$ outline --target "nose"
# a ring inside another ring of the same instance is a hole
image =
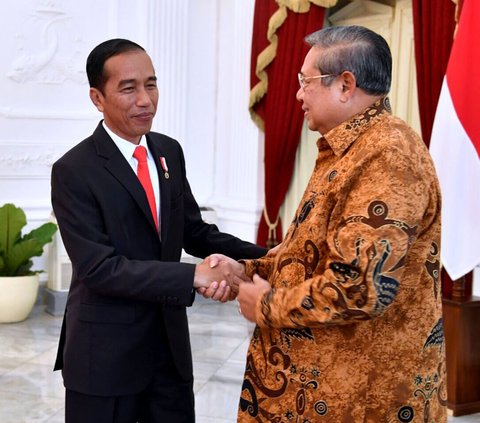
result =
[[[296,99],[299,101],[303,101],[303,98],[304,92],[303,88],[300,87],[297,92],[296,95]]]
[[[137,95],[136,102],[138,106],[144,106],[142,107],[149,106],[152,102],[152,100],[150,96],[148,91],[143,87],[142,87],[138,89]]]

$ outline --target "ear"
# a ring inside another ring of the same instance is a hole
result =
[[[348,101],[354,94],[356,90],[356,79],[353,73],[349,71],[345,71],[339,76],[341,84],[341,100],[344,102]]]
[[[101,91],[96,88],[90,88],[89,94],[92,102],[97,108],[101,113],[104,110],[103,105],[104,97]]]

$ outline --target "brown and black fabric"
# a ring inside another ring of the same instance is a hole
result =
[[[441,204],[438,181],[428,152],[423,142],[401,119],[391,116],[387,97],[323,136],[317,143],[319,152],[313,173],[289,230],[276,257],[245,261],[249,276],[257,273],[268,280],[274,288],[256,304],[260,319],[250,343],[238,414],[238,422],[446,422],[445,352],[439,279],[440,219]]]

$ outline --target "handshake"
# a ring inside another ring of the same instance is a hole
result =
[[[252,283],[252,281],[245,273],[245,265],[238,262],[226,256],[219,254],[214,254],[204,259],[204,261],[196,265],[193,287],[202,295],[206,298],[211,298],[218,301],[224,302],[235,299],[239,291],[240,284],[246,282]]]
[[[239,304],[239,311],[245,319],[255,323],[259,323],[256,308],[257,303],[260,298],[272,289],[268,281],[257,274],[255,274],[251,280],[245,273],[245,265],[221,254],[213,254],[208,257],[202,262],[196,265],[193,287],[204,297],[223,302],[234,300],[236,298]],[[272,258],[276,256],[281,246],[281,244],[268,251],[267,256]]]

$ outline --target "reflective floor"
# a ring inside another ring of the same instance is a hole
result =
[[[0,324],[0,423],[64,423],[64,391],[60,373],[52,371],[61,321],[61,317],[54,317],[46,313],[43,306],[36,306],[30,317],[24,322],[13,324]],[[238,315],[236,303],[218,304],[199,298],[189,311],[192,346],[194,362],[196,405],[197,423],[232,423],[236,421],[236,412],[244,366],[245,355],[252,326],[246,322]],[[449,422],[462,423],[480,423],[480,414],[455,418],[450,416]]]

